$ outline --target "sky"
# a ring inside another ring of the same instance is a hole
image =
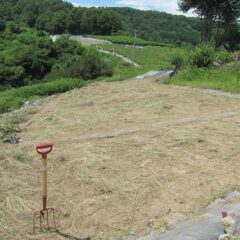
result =
[[[95,7],[104,6],[125,7],[130,7],[139,9],[144,10],[154,10],[163,11],[174,14],[182,14],[178,9],[177,0],[67,0],[75,5],[77,5],[86,7],[97,6]]]

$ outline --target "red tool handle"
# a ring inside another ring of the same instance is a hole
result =
[[[53,144],[49,143],[50,144],[40,144],[36,145],[36,149],[37,153],[41,154],[43,157],[46,157],[49,152],[50,154],[51,150],[52,152]],[[38,151],[41,149],[42,151]],[[46,149],[45,151],[42,150]]]

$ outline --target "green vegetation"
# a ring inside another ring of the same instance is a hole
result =
[[[176,55],[182,56],[185,60],[187,54],[187,50],[178,48],[171,48],[151,46],[147,46],[142,48],[134,47],[135,55],[134,59],[141,67],[134,67],[117,57],[99,53],[96,55],[94,50],[90,48],[84,56],[89,56],[89,58],[82,59],[81,56],[76,56],[69,54],[65,55],[69,50],[70,46],[64,48],[60,47],[67,40],[63,38],[56,42],[59,56],[65,56],[63,57],[59,57],[59,59],[52,68],[51,72],[39,83],[37,83],[18,88],[14,88],[0,92],[0,112],[3,112],[8,109],[19,107],[25,101],[38,98],[40,96],[48,96],[57,93],[59,93],[84,86],[90,82],[85,80],[101,76],[109,76],[108,78],[104,77],[107,81],[115,81],[124,80],[146,72],[146,71],[164,69],[171,69],[174,67],[171,63],[172,58]],[[127,57],[132,58],[133,46],[129,46],[117,44],[104,44],[100,46],[105,50],[114,51]],[[103,79],[103,77],[98,77],[97,80]],[[99,59],[104,59],[104,61],[99,61]],[[71,78],[75,76],[75,80]],[[79,74],[81,78],[79,81]]]
[[[239,81],[240,77],[240,65],[237,63],[231,63],[234,59],[232,53],[227,51],[226,49],[231,50],[235,50],[239,49],[240,42],[239,39],[239,25],[238,20],[240,16],[240,5],[239,1],[230,1],[226,0],[216,1],[209,1],[203,0],[199,1],[185,0],[179,0],[179,7],[183,12],[187,12],[190,10],[194,10],[201,18],[201,41],[206,43],[198,46],[193,49],[185,66],[180,73],[168,82],[172,84],[185,85],[200,88],[209,88],[232,92],[240,93]],[[223,49],[219,49],[220,45],[225,47]]]
[[[197,1],[189,0],[181,0],[178,2],[181,10],[186,13],[191,10],[193,10],[198,14],[201,19],[201,42],[210,43],[208,42],[215,41],[215,47],[223,46],[233,51],[240,43],[239,36],[240,36],[239,29],[240,5],[240,1],[230,0],[225,0],[211,1],[201,0]]]
[[[164,12],[154,11],[143,11],[135,9],[129,8],[110,8],[115,11],[120,15],[122,22],[122,31],[127,34],[134,36],[135,29],[137,31],[137,35],[141,38],[150,41],[154,41],[174,44],[177,46],[184,46],[190,44],[197,45],[200,41],[200,34],[201,26],[200,19],[196,18],[169,14]]]
[[[190,60],[190,64],[195,67],[200,68],[209,67],[213,64],[214,58],[214,49],[209,45],[204,44],[197,46],[192,52]]]
[[[75,88],[80,88],[87,85],[89,81],[81,81],[78,79],[61,79],[53,81],[44,83],[42,83],[36,84],[28,86],[17,88],[13,88],[0,93],[0,112],[4,112],[8,109],[15,108],[17,108],[22,105],[23,102],[31,100],[35,98],[39,98],[39,96],[49,96],[56,93],[62,93],[71,90]]]
[[[113,32],[117,32],[121,27],[121,22],[118,15],[116,12],[102,8],[98,9],[94,8],[87,8],[75,7],[70,3],[60,0],[37,0],[39,1],[31,0],[0,0],[0,4],[1,28],[4,28],[5,21],[19,21],[26,24],[30,27],[33,27],[39,30],[43,30],[53,34],[69,33],[76,34],[110,34]]]
[[[199,68],[187,68],[183,70],[178,74],[178,75],[171,80],[170,81],[171,84],[177,85],[188,86],[198,88],[212,89],[225,91],[227,92],[231,92],[240,93],[240,72],[231,68],[229,69],[213,68],[209,69]]]
[[[232,67],[217,68],[213,66],[215,61],[219,64],[231,62],[234,56],[225,49],[236,50],[239,46],[238,41],[233,41],[238,34],[238,27],[235,20],[239,12],[239,5],[231,5],[231,12],[225,12],[222,4],[220,9],[223,15],[220,20],[220,12],[212,11],[215,22],[210,26],[211,36],[222,36],[221,41],[210,42],[212,46],[198,44],[207,30],[206,21],[212,16],[204,16],[205,12],[201,12],[204,1],[199,1],[199,5],[195,6],[190,0],[179,1],[182,11],[194,9],[202,13],[204,19],[190,18],[153,11],[143,11],[127,8],[89,8],[75,7],[70,3],[60,0],[0,0],[0,112],[20,106],[22,102],[40,96],[44,96],[66,91],[86,85],[91,80],[107,79],[109,81],[124,80],[151,70],[171,69],[175,66],[176,74],[182,68],[179,74],[172,79],[171,83],[183,84],[196,86],[200,82],[199,86],[225,90],[238,91],[238,70]],[[92,37],[109,40],[114,44],[104,44],[85,48],[78,42],[69,39],[68,34],[88,34]],[[101,48],[105,50],[125,56],[137,63],[141,67],[134,67],[117,57],[98,52],[96,48]],[[54,42],[50,38],[50,34],[62,34],[68,33]],[[219,50],[212,48],[214,42],[217,47],[221,45],[226,48]],[[230,29],[235,31],[226,31],[226,23],[232,24]],[[215,23],[223,24],[217,28]],[[218,8],[214,5],[210,10]],[[137,38],[129,37],[137,34]],[[182,48],[173,47],[174,45],[181,46]],[[234,12],[232,6],[237,7]],[[198,45],[194,50],[193,45]],[[223,4],[225,0],[218,2]]]
[[[193,10],[198,14],[200,18],[180,16],[157,11],[144,11],[128,8],[94,8],[74,7],[71,3],[61,0],[0,0],[0,32],[4,29],[7,21],[15,21],[23,23],[32,28],[45,31],[51,34],[60,34],[67,33],[74,34],[119,35],[134,36],[136,31],[138,37],[145,40],[153,42],[170,43],[177,46],[196,45],[203,41],[214,41],[217,47],[222,46],[227,47],[232,50],[236,49],[239,44],[239,27],[237,23],[240,13],[240,6],[239,1],[230,1],[226,0],[216,1],[208,1],[204,0],[200,1],[184,0],[179,1],[179,7],[184,13]],[[119,42],[124,44],[129,41],[123,39]]]
[[[147,41],[140,38],[136,38],[128,36],[122,35],[105,36],[97,35],[87,35],[87,37],[89,37],[99,39],[107,40],[113,43],[118,44],[130,45],[145,46],[157,46],[168,47],[172,47],[172,45],[158,42]]]
[[[181,56],[184,59],[186,59],[188,54],[188,50],[181,48],[172,48],[151,46],[141,47],[134,47],[129,45],[113,44],[102,44],[100,47],[105,50],[117,53],[127,57],[132,60],[134,50],[134,61],[141,66],[139,67],[134,67],[128,63],[123,62],[120,58],[113,56],[108,56],[108,60],[112,62],[114,67],[113,76],[107,80],[111,81],[124,80],[152,70],[160,70],[173,69],[174,65],[172,61],[175,55]]]
[[[234,58],[233,54],[223,49],[218,50],[214,50],[211,46],[207,45],[200,45],[191,51],[185,65],[181,71],[175,76],[171,79],[167,80],[167,83],[178,85],[188,86],[198,88],[206,88],[220,90],[229,92],[233,92],[240,93],[240,63],[233,63]]]
[[[117,44],[104,44],[100,46],[102,49],[107,50],[111,52],[115,52],[122,55],[127,57],[132,60],[133,54],[133,50],[134,52],[134,62],[138,63],[140,66],[140,68],[144,68],[144,70],[163,69],[172,69],[173,65],[172,67],[171,61],[172,59],[175,55],[182,56],[183,58],[187,58],[187,54],[188,50],[183,48],[163,47],[148,46],[144,47],[136,47]]]
[[[71,4],[65,1],[59,0],[0,0],[0,14],[1,18],[0,25],[0,30],[4,29],[6,21],[16,21],[21,22],[32,28],[45,31],[52,34],[61,34],[65,33],[76,34],[86,34],[107,35],[116,34],[134,36],[135,29],[139,38],[154,42],[160,42],[176,44],[179,46],[190,43],[195,45],[200,41],[200,20],[196,18],[188,18],[184,16],[178,16],[156,11],[144,11],[128,8],[93,8],[75,7]]]
[[[95,50],[83,48],[79,43],[71,40],[66,36],[58,39],[54,44],[47,33],[28,28],[14,22],[9,22],[4,32],[0,32],[0,84],[5,90],[6,86],[13,87],[23,86],[44,79],[49,74],[55,79],[56,77],[61,78],[63,77],[78,78],[86,80],[89,79],[94,79],[101,76],[110,76],[112,73],[111,65],[104,62],[104,60]]]

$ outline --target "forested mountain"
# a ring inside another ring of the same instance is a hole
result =
[[[143,11],[135,9],[129,8],[110,8],[117,12],[121,17],[123,29],[127,32],[133,35],[135,30],[137,31],[137,35],[142,38],[147,40],[154,41],[158,41],[174,43],[179,44],[184,43],[190,43],[195,44],[199,43],[200,37],[200,28],[201,30],[200,20],[197,18],[174,15],[162,12],[156,11]]]
[[[148,40],[157,41],[161,41],[180,44],[185,42],[195,44],[199,43],[200,35],[200,21],[196,18],[188,18],[184,16],[178,16],[156,11],[144,11],[128,8],[91,8],[75,7],[70,3],[60,0],[0,0],[0,27],[3,31],[6,20],[20,21],[26,24],[30,27],[34,27],[40,30],[44,30],[52,34],[68,33],[75,34],[94,34],[109,35],[120,32],[132,36],[136,30],[139,37]]]

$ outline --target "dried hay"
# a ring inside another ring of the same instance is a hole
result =
[[[0,198],[0,239],[30,239],[83,239],[89,237],[93,239],[119,239],[131,233],[141,234],[153,229],[163,229],[169,221],[186,215],[194,209],[203,206],[216,197],[238,187],[240,178],[240,163],[238,158],[240,138],[239,100],[213,96],[160,85],[153,80],[129,81],[115,83],[101,83],[60,95],[45,105],[26,123],[22,123],[21,144],[17,146],[1,145],[0,162],[1,193]],[[59,233],[45,231],[32,235],[32,213],[41,207],[41,162],[34,149],[34,144],[44,141],[51,141],[55,144],[53,153],[49,156],[49,206],[56,208]]]

